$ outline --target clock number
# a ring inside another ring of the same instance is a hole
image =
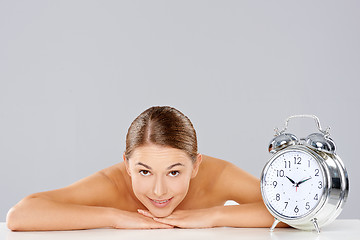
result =
[[[288,168],[286,167],[290,168],[291,166],[291,161],[284,161],[285,165],[285,168]]]
[[[319,169],[315,169],[315,176],[319,176]]]
[[[308,210],[310,209],[310,206],[308,201],[305,206],[305,209]]]
[[[321,189],[322,187],[322,182],[320,180],[319,183],[318,188]]]
[[[318,200],[318,194],[316,194],[314,198],[314,200]]]
[[[294,164],[301,164],[301,157],[294,157]]]
[[[299,209],[297,205],[294,209],[294,212],[297,213],[299,212]]]
[[[280,194],[278,194],[280,193],[276,194],[276,201],[279,201],[280,199]]]
[[[273,181],[273,185],[275,189],[277,185],[277,181]]]
[[[311,163],[309,159],[308,161],[308,166],[310,169],[310,163]]]
[[[277,172],[277,177],[284,177],[284,170],[276,170]]]
[[[285,210],[287,207],[289,202],[284,202],[285,204]]]

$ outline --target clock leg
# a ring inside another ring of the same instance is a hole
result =
[[[317,224],[317,219],[315,218],[311,220],[313,222],[315,230],[316,230],[318,234],[320,233],[320,229],[318,223]]]
[[[270,229],[271,232],[274,231],[274,230],[276,226],[280,221],[279,220],[275,218],[273,223]]]

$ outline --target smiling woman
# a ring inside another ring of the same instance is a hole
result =
[[[133,191],[138,200],[156,217],[165,217],[170,215],[174,210],[183,200],[188,192],[190,179],[196,176],[197,169],[201,161],[201,157],[200,154],[194,165],[188,155],[183,151],[178,149],[151,144],[136,149],[129,161],[125,161],[125,165],[128,173],[131,178]]]
[[[126,149],[123,156],[124,161],[115,165],[100,171],[69,186],[61,189],[33,194],[23,199],[10,210],[7,216],[7,226],[12,230],[24,231],[31,230],[61,230],[102,228],[106,227],[147,229],[152,228],[201,228],[222,226],[235,227],[269,227],[273,220],[263,203],[261,197],[259,180],[229,162],[199,154],[197,148],[196,132],[190,120],[183,114],[174,108],[166,107],[151,107],[139,115],[130,126],[126,139]],[[232,206],[223,206],[227,200],[236,201],[240,205]]]

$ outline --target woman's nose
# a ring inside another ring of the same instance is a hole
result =
[[[159,176],[159,177],[156,178],[156,181],[154,187],[154,194],[158,197],[164,196],[167,192],[167,189],[166,184],[163,178]]]

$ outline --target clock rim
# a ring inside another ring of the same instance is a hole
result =
[[[269,160],[264,167],[262,171],[260,184],[261,186],[261,190],[262,198],[266,207],[273,216],[277,219],[284,222],[301,221],[308,221],[312,219],[323,207],[327,201],[329,196],[330,186],[329,180],[330,174],[325,163],[323,158],[318,154],[311,149],[310,149],[305,146],[299,145],[290,146],[285,149],[280,150],[273,155]],[[306,153],[313,157],[318,164],[323,175],[323,181],[324,185],[322,193],[320,199],[317,204],[314,208],[308,212],[302,215],[298,216],[292,216],[292,217],[284,215],[280,213],[274,208],[265,195],[265,180],[266,174],[271,164],[281,155],[287,152],[293,152],[294,150]]]

